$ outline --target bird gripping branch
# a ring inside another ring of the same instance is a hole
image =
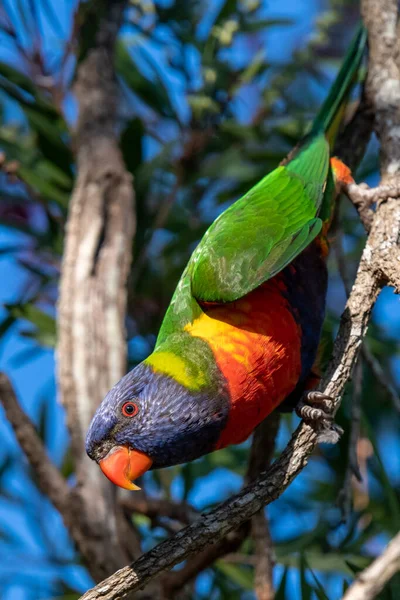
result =
[[[192,255],[181,277],[162,324],[153,353],[118,382],[107,395],[97,410],[87,434],[86,447],[88,455],[98,462],[105,475],[116,484],[127,489],[138,489],[134,481],[150,468],[160,468],[187,462],[218,449],[244,441],[261,421],[276,408],[294,408],[316,381],[313,372],[324,317],[327,285],[326,259],[328,254],[327,234],[340,184],[353,182],[350,170],[338,159],[330,156],[351,90],[357,78],[366,42],[366,32],[360,26],[336,79],[309,133],[293,151],[288,161],[271,172],[217,218],[207,231]],[[303,416],[326,415],[322,409],[305,406]],[[314,392],[309,398],[324,403]]]

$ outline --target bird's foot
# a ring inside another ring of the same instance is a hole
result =
[[[312,422],[317,426],[318,434],[318,442],[336,444],[343,432],[342,428],[335,424],[333,420],[332,409],[333,398],[319,391],[309,391],[304,396],[296,408],[297,415],[305,421]]]

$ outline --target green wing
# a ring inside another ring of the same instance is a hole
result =
[[[191,258],[188,267],[192,294],[199,302],[229,302],[242,297],[282,270],[312,241],[321,230],[322,222],[318,217],[329,171],[329,145],[322,133],[308,140],[286,166],[280,166],[262,180],[243,197],[236,202],[214,222],[204,236]]]

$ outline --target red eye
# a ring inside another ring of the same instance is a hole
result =
[[[132,402],[126,402],[122,407],[122,414],[127,417],[131,417],[135,416],[138,412],[138,405]]]

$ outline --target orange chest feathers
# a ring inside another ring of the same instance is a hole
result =
[[[296,385],[301,371],[301,331],[292,314],[283,293],[283,282],[277,277],[261,286],[240,300],[224,305],[206,307],[204,314],[185,328],[187,332],[208,342],[213,352],[219,368],[228,382],[231,403],[228,422],[219,440],[217,448],[244,441],[258,424],[281,402],[286,398]]]

